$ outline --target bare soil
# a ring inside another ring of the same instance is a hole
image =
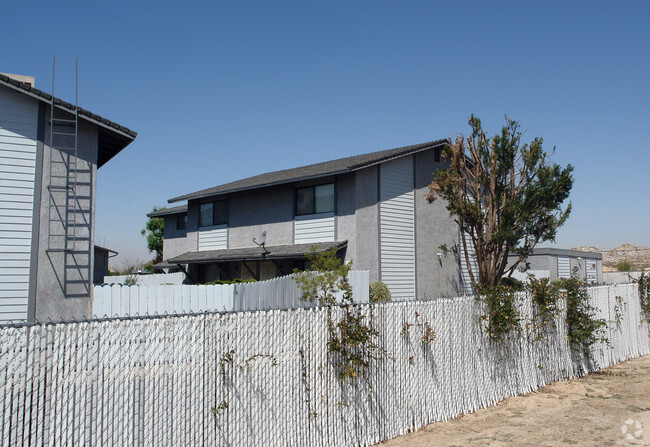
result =
[[[495,406],[457,417],[451,421],[431,424],[415,432],[381,443],[381,447],[463,446],[650,446],[650,354],[597,372],[582,378],[551,384],[535,392],[506,399]]]

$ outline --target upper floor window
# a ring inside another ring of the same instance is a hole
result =
[[[184,214],[178,214],[177,217],[176,224],[177,226],[177,230],[185,230],[187,227],[187,222],[188,218],[187,213],[182,213]]]
[[[199,224],[201,227],[225,224],[227,224],[228,218],[228,203],[225,199],[221,201],[209,202],[200,204],[200,213]]]
[[[334,183],[296,189],[296,215],[305,215],[332,212],[334,211]]]

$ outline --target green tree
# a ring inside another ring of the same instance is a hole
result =
[[[570,213],[571,203],[563,210],[561,205],[568,197],[573,184],[572,166],[563,167],[549,162],[549,155],[542,148],[543,138],[534,138],[530,144],[520,144],[522,136],[518,122],[506,118],[506,122],[500,133],[488,139],[481,125],[481,121],[472,114],[468,121],[472,131],[469,137],[461,135],[443,150],[443,157],[450,162],[449,168],[438,172],[429,188],[428,199],[430,203],[440,196],[447,201],[447,208],[459,226],[461,237],[460,241],[473,287],[497,285],[505,273],[509,277],[539,242],[554,241],[558,228],[564,224]],[[474,249],[479,272],[472,270],[467,248],[470,244]],[[517,261],[506,270],[510,253],[519,255]]]
[[[163,258],[163,246],[164,224],[164,218],[160,217],[149,217],[146,224],[145,228],[141,230],[141,234],[147,239],[147,246],[150,253],[155,252],[156,256],[153,263],[161,262]],[[166,209],[165,207],[161,207],[161,208],[154,206],[152,212],[152,213]]]

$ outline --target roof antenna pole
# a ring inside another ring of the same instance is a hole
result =
[[[72,188],[73,200],[73,214],[72,227],[73,231],[72,250],[76,250],[76,238],[77,234],[76,227],[78,202],[77,204],[77,182],[78,142],[78,122],[79,118],[78,97],[78,57],[75,60],[75,120],[74,127],[75,125],[74,148],[74,153],[73,184]]]
[[[54,98],[55,76],[55,55],[53,55],[52,78],[52,85],[50,103],[50,112],[49,135],[49,146],[52,147],[53,143],[53,132],[54,110]],[[52,248],[50,235],[51,229],[51,197],[49,197],[48,212],[48,227],[47,231],[48,239],[48,250]],[[53,155],[50,149],[49,175],[48,182],[51,186],[52,172],[52,161],[51,159]],[[48,196],[51,196],[52,192],[48,185]]]

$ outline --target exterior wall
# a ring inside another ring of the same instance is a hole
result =
[[[283,185],[281,186],[237,193],[229,196],[230,215],[229,220],[229,248],[253,247],[255,244],[252,239],[258,239],[263,231],[267,231],[266,245],[289,245],[293,243],[294,195],[294,189],[292,185]]]
[[[336,228],[335,240],[340,241],[347,240],[348,244],[343,258],[345,262],[352,261],[354,270],[359,269],[356,256],[357,252],[356,235],[355,209],[356,203],[356,177],[355,173],[351,173],[338,176],[336,185],[335,230]]]
[[[0,86],[0,322],[22,320],[28,319],[28,311],[30,276],[30,269],[32,262],[32,251],[33,217],[37,145],[38,102]]]
[[[356,237],[353,244],[356,248],[351,254],[348,248],[348,254],[354,261],[355,269],[370,271],[370,282],[378,281],[379,277],[379,229],[378,192],[378,166],[373,166],[362,170],[356,171],[355,176],[355,199],[356,207],[355,215],[356,223],[355,227]]]
[[[445,202],[440,199],[430,204],[426,199],[429,185],[433,179],[433,172],[444,167],[443,163],[435,162],[433,150],[415,154],[415,202],[416,224],[416,274],[418,299],[430,299],[440,297],[458,296],[461,292],[460,275],[460,265],[457,258],[452,255],[446,257],[438,255],[441,245],[451,247],[459,243],[459,234],[457,225],[447,211]]]
[[[48,187],[50,180],[49,163],[61,156],[60,151],[49,148],[49,124],[44,127],[43,179],[41,191],[38,269],[36,295],[35,318],[40,321],[55,320],[61,318],[81,318],[90,316],[91,308],[90,300],[93,265],[95,198],[98,143],[98,130],[95,125],[80,121],[78,135],[77,182],[77,198],[80,211],[76,216],[76,240],[73,245],[75,252],[52,251],[51,248],[60,249],[63,245],[60,238],[54,238],[49,235],[61,233],[57,225],[50,222],[50,191]],[[52,175],[63,175],[62,169],[54,165]],[[49,106],[44,114],[49,122]]]
[[[177,215],[170,215],[164,217],[163,257],[166,259],[174,257],[190,251],[190,249],[187,245],[187,230],[177,230]]]

